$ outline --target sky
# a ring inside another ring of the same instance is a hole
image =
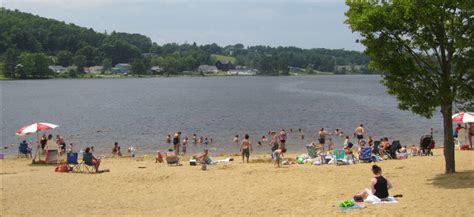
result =
[[[322,48],[355,50],[362,51],[363,46],[355,42],[357,37],[344,22],[345,18],[344,12],[348,9],[343,0],[197,0],[0,0],[4,7],[10,9],[17,9],[21,11],[66,22],[93,29],[97,31],[139,33],[147,36],[159,44],[175,42],[205,44],[216,43],[222,46],[239,43],[249,46],[256,45],[283,46],[294,46],[304,48]]]

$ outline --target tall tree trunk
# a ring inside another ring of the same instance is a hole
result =
[[[445,169],[445,174],[448,174],[455,173],[455,161],[454,144],[453,137],[452,110],[452,102],[448,100],[443,100],[443,104],[441,106],[441,111],[443,116],[444,138],[444,145]]]

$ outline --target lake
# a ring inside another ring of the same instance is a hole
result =
[[[22,139],[14,135],[16,130],[24,125],[36,122],[48,122],[60,125],[53,133],[62,135],[68,143],[75,143],[78,147],[95,146],[96,152],[108,154],[114,142],[119,142],[123,153],[130,144],[137,148],[139,153],[151,153],[168,147],[165,141],[166,135],[179,131],[191,138],[192,133],[206,137],[212,137],[214,142],[209,148],[214,152],[239,152],[239,146],[232,142],[234,136],[248,133],[255,146],[258,139],[270,130],[293,129],[289,136],[288,145],[289,151],[304,151],[304,145],[316,140],[317,130],[322,127],[328,130],[338,128],[349,134],[362,122],[368,134],[378,139],[384,136],[401,140],[402,144],[418,144],[421,135],[428,134],[431,127],[435,129],[435,140],[442,143],[442,117],[438,111],[431,120],[398,109],[396,99],[385,92],[385,87],[380,84],[381,77],[377,75],[346,75],[342,76],[243,77],[188,77],[107,79],[28,80],[0,81],[2,115],[1,116],[1,145],[16,144]],[[202,147],[190,145],[187,152],[202,151]],[[300,127],[303,131],[307,139],[301,140],[296,132]],[[254,147],[256,151],[263,152],[269,150],[268,146]],[[7,154],[17,153],[17,147],[6,149]],[[343,139],[335,138],[337,144],[341,144]],[[34,140],[34,136],[27,136],[27,140]]]

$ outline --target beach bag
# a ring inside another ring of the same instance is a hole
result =
[[[301,164],[305,163],[304,162],[304,158],[301,156],[297,156],[296,159],[296,163]]]
[[[60,164],[62,165],[58,165],[55,169],[55,172],[68,172],[68,168],[67,164]]]
[[[194,159],[189,161],[191,167],[192,166],[196,166],[197,164],[196,160]]]

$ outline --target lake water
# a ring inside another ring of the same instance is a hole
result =
[[[398,110],[395,98],[385,93],[385,89],[380,83],[380,75],[350,75],[344,76],[245,77],[192,77],[108,79],[58,80],[34,80],[0,81],[1,101],[1,145],[18,144],[21,138],[15,136],[15,131],[23,125],[36,122],[48,122],[60,125],[52,134],[62,134],[68,144],[75,143],[78,147],[95,146],[97,152],[105,154],[110,152],[113,142],[118,141],[124,152],[130,144],[143,153],[168,148],[164,138],[178,130],[183,132],[183,136],[190,136],[195,132],[198,136],[211,137],[215,140],[210,149],[214,152],[238,152],[240,147],[231,141],[236,134],[242,136],[248,132],[255,146],[258,139],[270,130],[293,129],[294,133],[290,133],[288,143],[289,151],[304,151],[304,145],[316,140],[315,136],[318,129],[323,127],[329,130],[338,128],[350,134],[362,122],[368,134],[378,138],[385,136],[401,140],[402,144],[417,144],[421,135],[428,134],[431,127],[435,128],[435,136],[440,143],[442,139],[442,118],[438,111],[433,119],[429,120],[405,111]],[[295,131],[299,128],[303,129],[306,139],[301,141]],[[202,151],[202,147],[190,145],[187,152]],[[268,146],[254,148],[257,151],[263,152],[269,150]],[[5,150],[7,154],[17,153],[17,147]],[[341,144],[343,139],[336,138],[336,143]],[[34,140],[34,136],[28,136],[27,139]]]

